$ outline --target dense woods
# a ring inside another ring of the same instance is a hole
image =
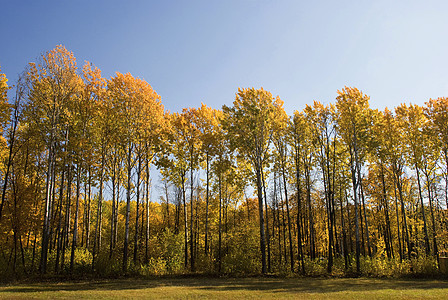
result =
[[[370,109],[368,96],[354,87],[343,87],[332,104],[326,105],[316,101],[288,117],[281,100],[262,88],[239,88],[232,106],[216,110],[205,105],[175,113],[166,112],[159,96],[148,83],[129,74],[117,74],[109,79],[103,78],[99,69],[87,61],[80,69],[73,54],[61,45],[41,56],[37,63],[30,63],[11,89],[5,75],[0,74],[0,116],[1,130],[0,153],[1,196],[0,209],[0,273],[6,275],[40,273],[80,273],[119,274],[127,273],[158,274],[191,272],[214,273],[235,273],[362,274],[390,275],[417,272],[437,272],[440,258],[448,248],[448,98],[429,99],[424,106],[402,104],[392,110]],[[157,168],[161,178],[152,178],[151,171]]]

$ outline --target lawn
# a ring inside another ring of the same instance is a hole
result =
[[[199,278],[121,279],[88,281],[25,283],[0,285],[0,299],[53,299],[57,298],[70,299],[133,299],[137,298],[154,299],[262,299],[366,299],[448,299],[448,280],[407,280],[358,278],[354,279],[272,278]]]

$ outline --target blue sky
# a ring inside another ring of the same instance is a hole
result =
[[[448,1],[277,1],[260,0],[220,1],[216,0],[196,1],[67,1],[24,1],[2,0],[0,4],[0,27],[2,31],[0,51],[0,66],[12,84],[28,62],[33,61],[42,53],[62,44],[75,53],[80,67],[86,59],[99,67],[107,79],[117,71],[124,73],[128,72],[149,82],[162,97],[163,104],[171,111],[179,111],[184,107],[199,107],[202,101],[213,108],[221,108],[223,104],[231,105],[238,87],[262,87],[281,97],[289,114],[316,100],[327,103],[335,101],[337,90],[346,86],[356,86],[371,97],[371,106],[377,108],[394,107],[405,101],[421,105],[430,98],[448,96]]]

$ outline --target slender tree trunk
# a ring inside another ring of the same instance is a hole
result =
[[[149,163],[147,159],[146,164],[146,225],[145,246],[145,262],[148,263],[149,261],[149,247],[150,227],[149,216],[150,208],[149,210],[150,198],[150,188],[151,184],[150,177],[150,172]]]
[[[294,264],[293,247],[292,243],[291,224],[290,209],[289,205],[287,187],[286,176],[285,163],[283,158],[282,160],[282,174],[284,190],[285,200],[287,213],[288,227],[289,245],[290,262],[291,272],[294,272]]]
[[[392,257],[393,252],[391,248],[392,244],[391,229],[390,224],[389,209],[387,197],[386,187],[385,180],[383,163],[381,161],[380,168],[380,173],[382,185],[382,193],[383,193],[382,197],[385,208],[384,210],[385,212],[385,218],[386,222],[385,239],[386,249],[388,260]]]
[[[135,224],[134,243],[134,247],[133,260],[135,264],[137,262],[138,246],[139,220],[140,197],[140,192],[141,172],[141,167],[142,163],[141,159],[141,155],[139,152],[137,171],[137,175],[136,196],[136,215]]]
[[[396,176],[395,171],[395,167],[394,170],[394,175],[393,173],[394,181],[394,188],[395,206],[396,212],[397,232],[397,237],[399,249],[400,264],[402,262],[403,258],[403,251],[402,247],[400,230],[399,213],[398,201],[397,192]]]
[[[219,171],[218,178],[219,199],[219,206],[218,235],[218,273],[222,273],[222,176],[221,171]]]
[[[188,220],[187,211],[186,198],[185,183],[186,171],[181,171],[182,191],[183,210],[184,214],[184,261],[185,269],[187,269],[188,265],[188,225],[187,218]]]
[[[403,194],[402,187],[400,180],[400,178],[397,173],[396,176],[397,176],[396,181],[396,182],[398,189],[401,206],[402,213],[403,217],[403,223],[406,241],[407,246],[408,258],[412,257],[411,256],[411,249],[409,236],[407,223],[406,210],[404,204]]]
[[[362,178],[360,174],[360,167],[358,167],[358,179],[361,197],[362,205],[361,209],[362,209],[364,220],[364,224],[366,233],[367,247],[369,257],[372,257],[371,247],[370,242],[370,238],[368,221],[366,213],[366,209],[364,193],[363,189]]]
[[[301,222],[302,198],[302,194],[300,182],[300,150],[298,145],[296,145],[295,155],[296,175],[296,182],[297,204],[297,228],[298,228],[297,232],[298,254],[301,266],[301,270],[302,274],[305,274],[302,243],[302,229]]]
[[[360,226],[359,226],[358,195],[358,183],[356,177],[356,171],[357,165],[356,163],[353,167],[354,162],[352,162],[351,170],[352,172],[353,193],[354,197],[355,209],[355,226],[356,248],[356,273],[360,273],[360,242],[360,236],[359,232]]]
[[[424,233],[425,247],[426,255],[429,255],[430,253],[430,249],[429,238],[428,234],[426,218],[425,209],[424,205],[423,200],[421,185],[420,177],[419,172],[420,174],[417,164],[415,164],[415,166],[417,177],[418,188],[419,192],[419,197],[421,202],[422,220],[423,218],[424,228]]]
[[[52,170],[52,176],[51,174],[52,181],[51,185],[52,189],[51,191],[52,199],[51,197],[50,216],[50,220],[49,247],[49,251],[48,249],[49,254],[51,254],[54,248],[56,241],[57,240],[53,239],[54,223],[56,218],[57,212],[55,207],[56,199],[56,159],[55,161]]]
[[[123,258],[122,271],[127,273],[128,257],[129,237],[130,215],[131,190],[131,179],[132,173],[131,175],[132,168],[131,164],[132,156],[132,145],[133,144],[129,143],[128,148],[127,159],[126,163],[127,173],[126,198],[126,204],[125,227],[125,235],[124,239]]]
[[[425,169],[424,171],[427,183],[427,189],[430,208],[433,236],[433,252],[436,257],[438,266],[439,266],[439,257],[437,241],[436,221],[435,220],[433,202],[433,196],[431,190],[431,181],[429,173],[425,164]]]
[[[48,153],[48,160],[46,180],[45,197],[44,216],[42,240],[41,255],[40,265],[39,269],[41,273],[45,274],[47,267],[47,259],[50,230],[51,214],[51,201],[52,197],[51,193],[52,189],[52,178],[51,176],[54,163],[53,147],[53,143],[51,142]]]
[[[277,225],[278,235],[278,256],[279,266],[281,266],[282,262],[281,244],[280,227],[279,212],[279,208],[277,196],[277,174],[275,170],[274,172],[273,185],[273,217],[272,236],[274,240],[275,238],[275,228]]]
[[[18,108],[16,106],[14,115],[16,116],[11,125],[10,133],[8,157],[6,165],[6,170],[3,182],[3,186],[1,199],[0,206],[0,222],[2,218],[2,213],[5,200],[10,170],[12,163],[13,150],[15,139],[15,135],[18,122],[17,117],[17,110]]]
[[[310,256],[313,261],[316,257],[316,253],[315,236],[314,217],[313,216],[311,200],[311,186],[310,173],[309,166],[305,166],[306,187],[307,191],[308,216],[309,229],[310,249]]]
[[[97,255],[97,251],[99,255],[101,247],[101,240],[102,218],[102,213],[103,191],[103,185],[105,170],[105,162],[106,156],[105,149],[103,148],[101,161],[100,178],[99,191],[97,211],[97,217],[95,230],[93,250],[92,253],[92,270],[95,270],[95,266]]]
[[[60,187],[59,188],[59,213],[58,217],[57,238],[57,249],[55,267],[55,273],[59,273],[59,267],[60,255],[62,244],[63,237],[62,228],[62,212],[64,191],[65,169],[65,161],[64,161],[62,170]]]
[[[206,156],[206,209],[205,228],[205,254],[207,257],[208,253],[208,228],[209,208],[209,165],[210,161],[209,154],[207,151]]]
[[[340,204],[341,218],[341,227],[343,238],[343,251],[344,257],[345,269],[347,270],[349,266],[348,257],[348,250],[346,233],[345,226],[343,208],[343,202],[342,191],[341,180],[340,178],[339,191]]]
[[[257,192],[259,208],[260,238],[261,261],[262,265],[262,274],[266,274],[267,269],[266,268],[266,244],[264,226],[263,200],[262,185],[262,180],[261,176],[262,168],[261,160],[262,159],[258,158],[258,163],[257,161],[256,168],[257,191]]]
[[[113,162],[112,169],[112,201],[110,227],[110,234],[109,255],[109,259],[111,259],[113,255],[115,236],[114,238],[115,228],[114,230],[115,223],[115,219],[116,201],[116,197],[118,198],[116,195],[117,175],[116,161],[117,159],[115,155]]]
[[[287,252],[286,233],[286,221],[284,205],[282,189],[282,184],[280,184],[280,189],[279,193],[280,195],[280,199],[282,215],[282,225],[283,243],[283,247],[284,253],[283,253],[285,260],[286,265],[288,262]]]
[[[87,200],[87,204],[86,223],[86,249],[90,249],[90,228],[91,208],[91,184],[92,176],[91,171],[91,167],[90,165],[88,170],[89,174],[88,177],[88,181]]]
[[[65,269],[64,268],[65,260],[65,251],[69,241],[69,232],[70,224],[71,210],[71,206],[72,178],[73,180],[72,171],[72,167],[70,163],[68,166],[68,182],[67,184],[66,203],[65,220],[63,232],[62,248],[61,259],[61,270]]]
[[[271,253],[270,244],[269,225],[269,217],[267,201],[266,192],[266,187],[265,182],[264,173],[263,171],[261,172],[263,189],[264,202],[266,219],[266,231],[267,251],[267,269],[270,274],[271,271]]]
[[[322,168],[323,174],[325,199],[327,212],[328,219],[327,217],[328,237],[328,255],[327,272],[330,273],[332,272],[333,262],[333,218],[332,213],[330,189],[331,189],[329,180],[330,180],[324,166],[323,170]]]
[[[195,272],[195,262],[194,241],[194,226],[193,222],[194,208],[194,200],[193,196],[194,194],[193,169],[193,149],[191,149],[190,152],[190,264],[191,272]]]
[[[75,215],[73,231],[72,247],[71,252],[70,267],[70,271],[73,272],[74,265],[75,251],[77,246],[78,228],[79,205],[80,199],[80,191],[81,177],[80,179],[81,173],[81,168],[78,162],[77,168],[77,172],[76,177],[77,175],[76,190],[76,202]]]

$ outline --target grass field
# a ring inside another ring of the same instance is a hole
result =
[[[448,299],[448,280],[416,280],[372,279],[360,278],[352,279],[274,278],[202,278],[121,279],[88,281],[27,283],[0,285],[0,299],[53,299],[57,298],[70,299],[133,299],[137,298],[154,299],[283,299],[422,299]]]

